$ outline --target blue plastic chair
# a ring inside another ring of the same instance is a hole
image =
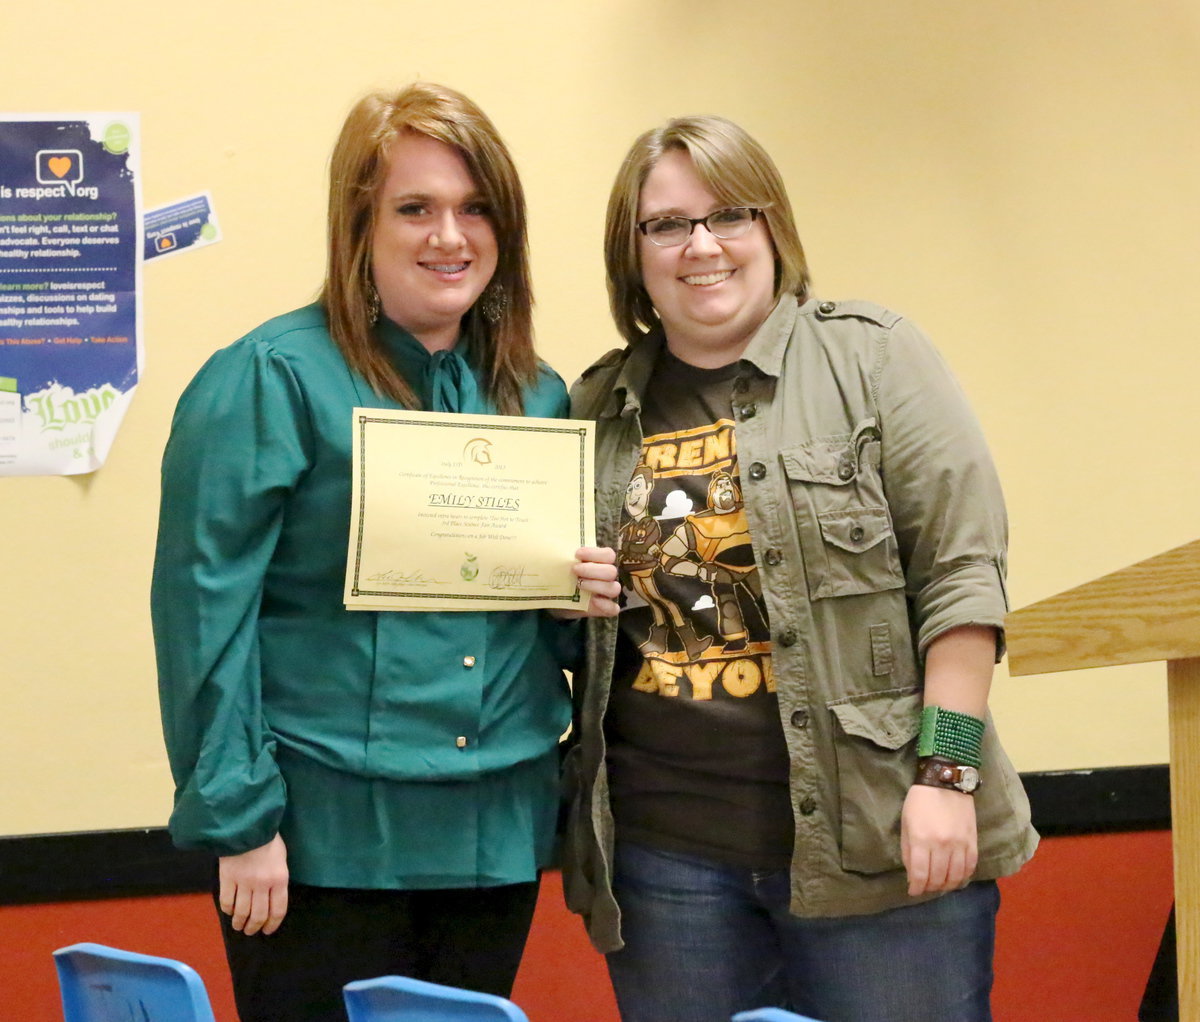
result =
[[[731,1022],[818,1022],[807,1016],[802,1016],[779,1008],[767,1007],[738,1013],[733,1016]]]
[[[387,976],[349,983],[342,989],[350,1022],[529,1022],[525,1013],[509,1000],[500,997],[398,976]]]
[[[53,951],[66,1022],[215,1022],[208,996],[201,978],[192,968],[178,961],[120,950],[93,943],[80,943]]]

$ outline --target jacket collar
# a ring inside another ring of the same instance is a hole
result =
[[[642,338],[628,346],[624,352],[612,386],[612,398],[604,405],[604,417],[617,417],[641,411],[641,399],[666,341],[661,328],[657,327]],[[793,295],[784,295],[753,336],[742,357],[765,374],[777,377],[780,373],[784,354],[798,315],[798,303]]]
[[[743,361],[749,362],[766,375],[776,377],[780,375],[784,355],[798,315],[798,303],[794,295],[784,295],[751,339],[742,357]]]
[[[619,417],[632,413],[640,412],[642,398],[665,342],[661,329],[656,328],[639,340],[628,345],[613,384],[611,400],[605,404],[606,417]]]

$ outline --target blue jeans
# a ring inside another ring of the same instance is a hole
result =
[[[735,1012],[760,1007],[780,1007],[827,1022],[989,1022],[995,923],[1000,897],[995,882],[979,882],[936,899],[875,914],[832,918],[800,918],[790,915],[788,871],[758,871],[619,841],[616,852],[614,887],[626,947],[606,957],[623,1022],[727,1022]]]

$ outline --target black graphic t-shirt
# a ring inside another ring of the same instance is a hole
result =
[[[712,370],[690,366],[663,350],[644,399],[642,457],[627,487],[617,552],[626,601],[621,613],[617,664],[606,723],[612,804],[620,837],[739,864],[775,868],[790,862],[793,827],[787,783],[788,763],[771,669],[770,630],[741,496],[730,395],[737,364]]]

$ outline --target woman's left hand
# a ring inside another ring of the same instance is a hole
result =
[[[612,548],[580,547],[575,554],[576,559],[572,569],[580,583],[580,589],[591,596],[587,611],[551,610],[554,615],[562,619],[572,619],[584,617],[615,617],[619,612],[618,600],[621,591],[616,564],[616,554]]]
[[[976,816],[973,796],[957,791],[914,783],[909,790],[902,809],[901,826],[901,851],[909,882],[908,893],[912,896],[956,890],[965,886],[974,874],[978,858]]]

